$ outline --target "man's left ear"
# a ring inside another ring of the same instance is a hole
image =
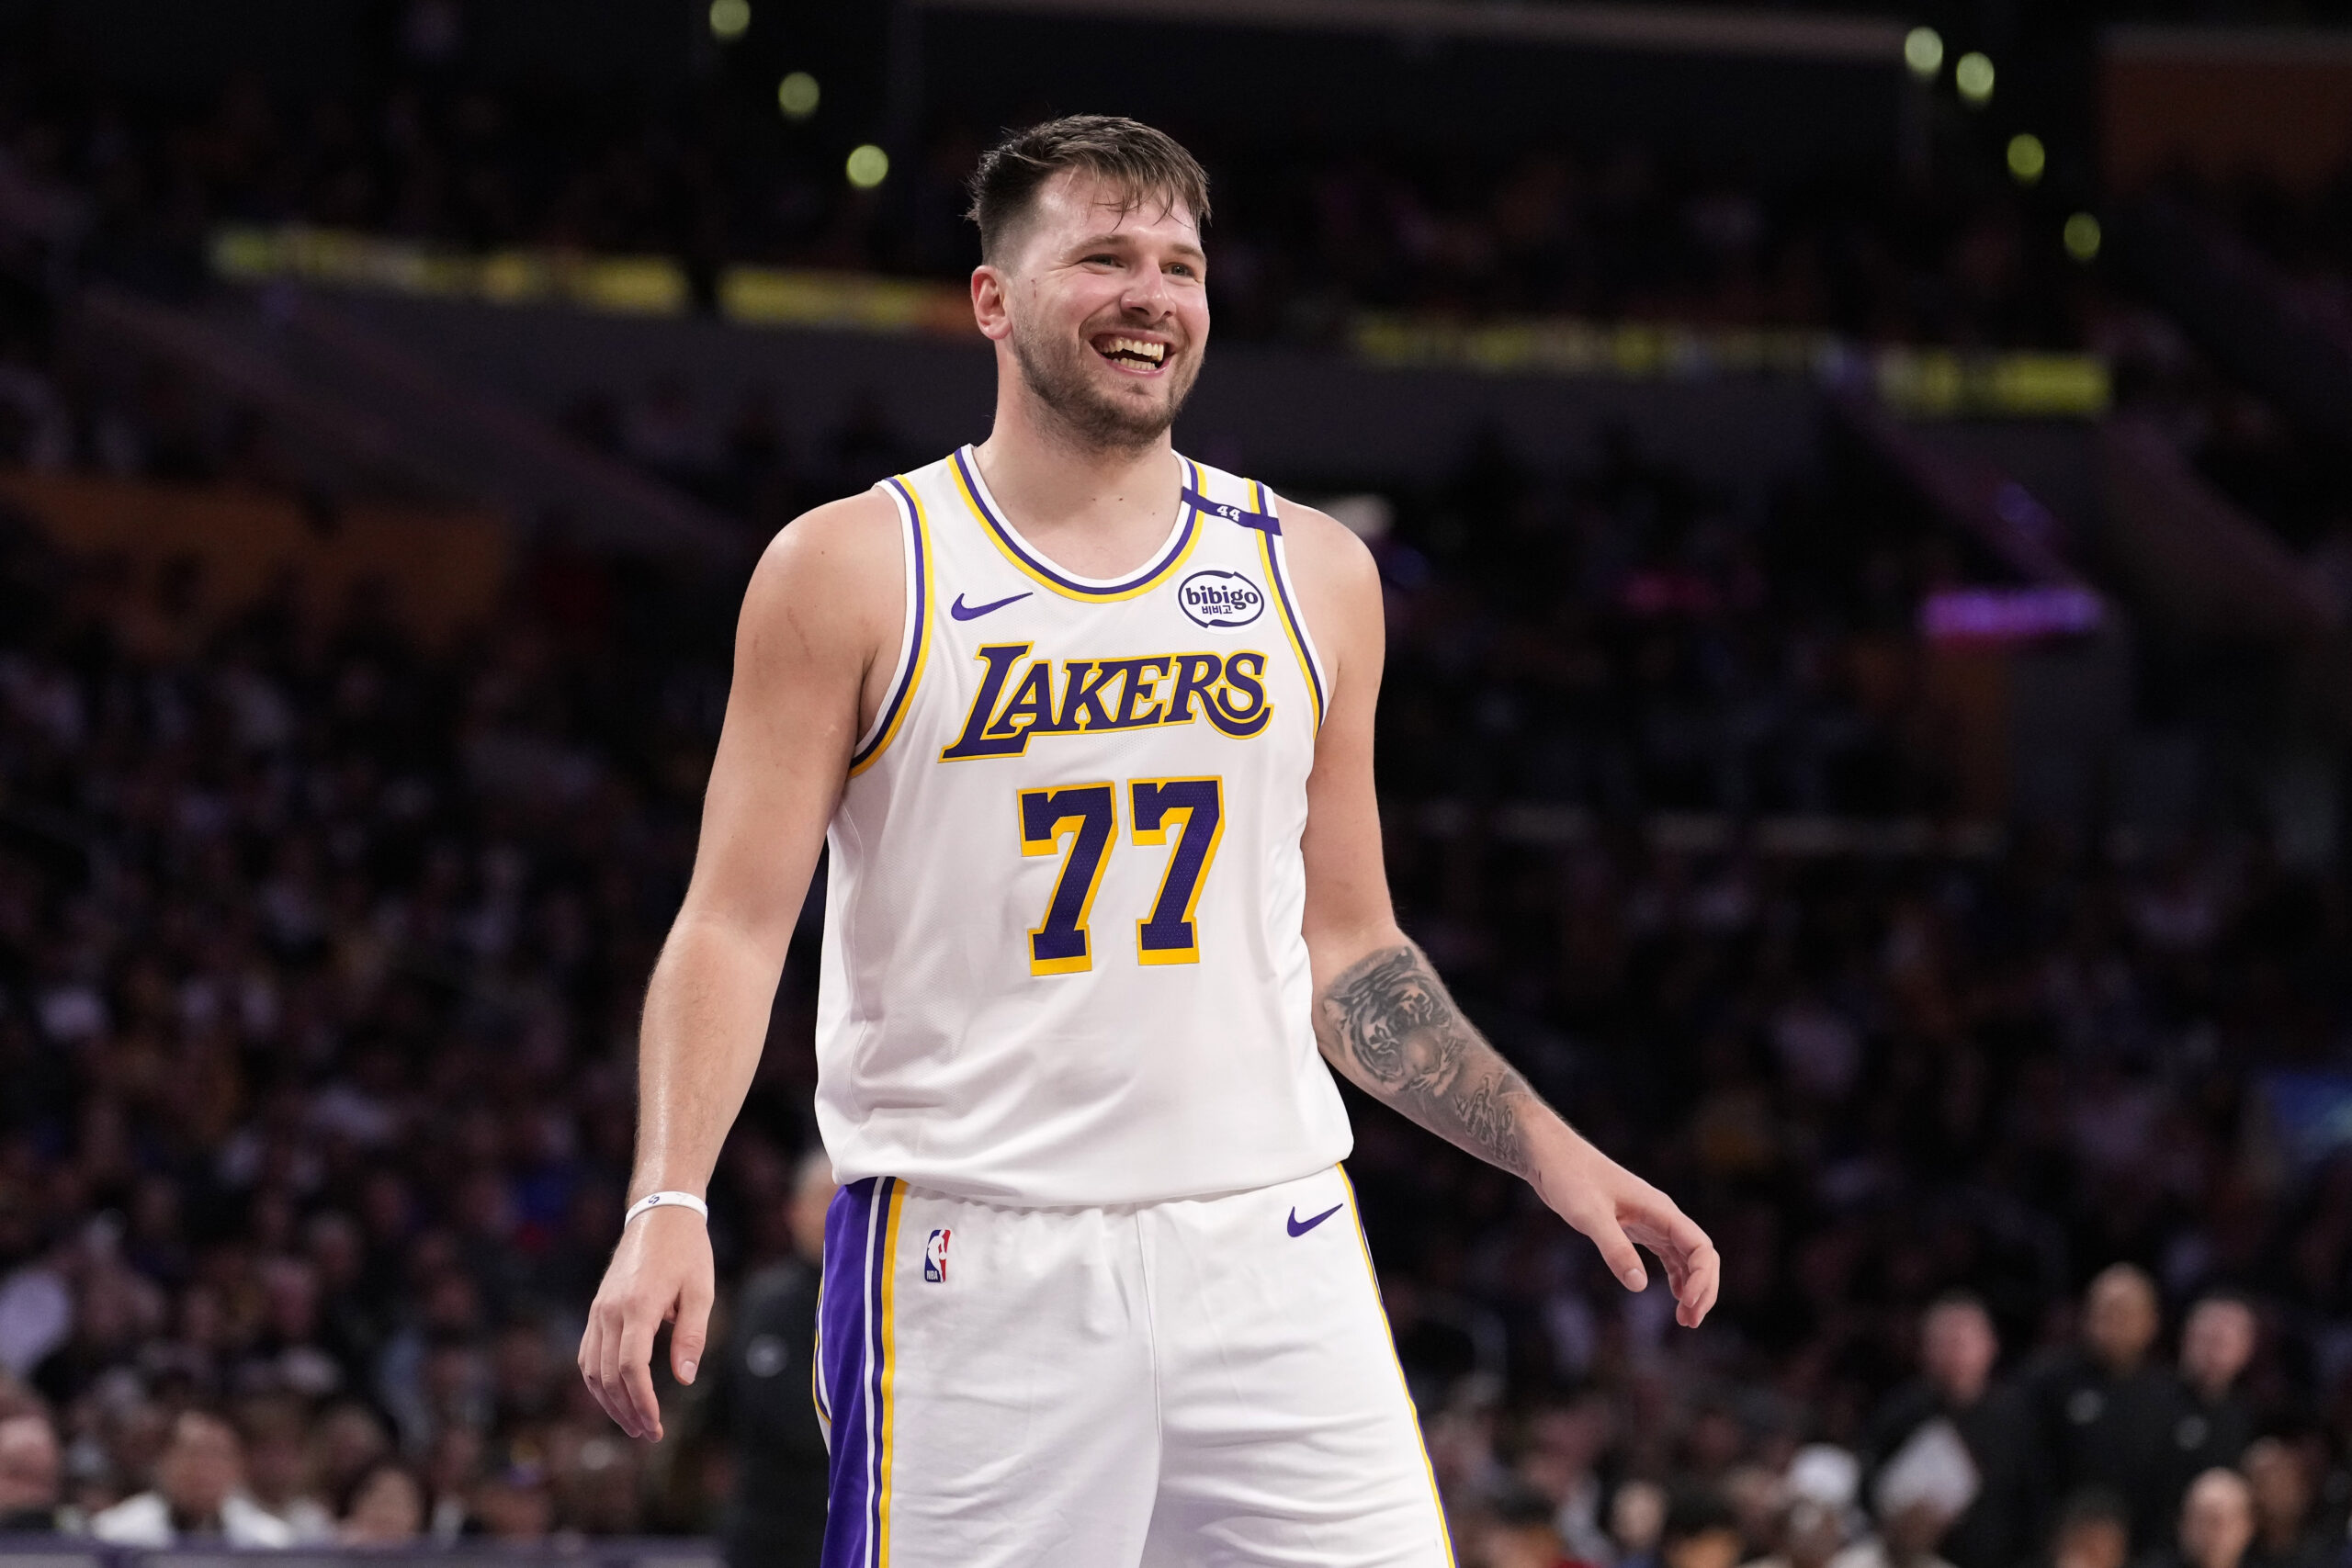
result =
[[[976,323],[984,335],[993,340],[1008,335],[1010,331],[1009,313],[1007,310],[1005,282],[1001,274],[992,266],[984,264],[973,271],[970,288]]]

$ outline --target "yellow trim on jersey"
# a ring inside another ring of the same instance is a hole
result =
[[[1287,638],[1296,658],[1314,708],[1316,731],[1319,732],[1325,715],[1324,697],[1318,671],[1307,650],[1299,625],[1295,621],[1287,588],[1275,558],[1272,535],[1261,531],[1258,535],[1259,548]]]
[[[853,761],[847,776],[856,778],[883,754],[904,726],[912,707],[926,664],[933,602],[936,597],[936,581],[931,557],[928,525],[917,489],[901,477],[893,485],[906,498],[913,517],[915,579],[908,584],[910,602],[916,618],[913,644],[909,654],[909,666],[886,728],[862,757]]]
[[[890,1512],[895,1428],[894,1389],[897,1362],[894,1336],[895,1280],[898,1264],[898,1242],[907,1187],[903,1180],[894,1181],[883,1235],[882,1312],[881,1341],[883,1357],[879,1419],[880,1461],[875,1568],[888,1568],[890,1544]]]
[[[1444,1548],[1447,1568],[1454,1568],[1455,1562],[1442,1503],[1420,1431],[1420,1426],[1400,1361],[1395,1353],[1392,1329],[1390,1336],[1390,1357],[1413,1428],[1437,1521],[1439,1540]],[[1385,1303],[1381,1303],[1378,1280],[1362,1224],[1360,1201],[1343,1165],[1335,1165],[1333,1169],[1340,1177],[1348,1196],[1351,1216],[1367,1273],[1373,1288],[1384,1327],[1388,1325]]]
[[[1199,513],[1182,502],[1184,538],[1163,562],[1135,581],[1114,588],[1093,589],[1053,578],[1023,556],[1003,532],[966,478],[961,464],[951,457],[947,468],[981,532],[1020,572],[1059,597],[1081,603],[1113,603],[1136,598],[1157,587],[1180,568],[1198,546],[1204,529]]]

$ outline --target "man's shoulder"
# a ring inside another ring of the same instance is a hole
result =
[[[763,566],[778,559],[805,571],[832,555],[847,553],[866,557],[885,550],[897,554],[903,514],[889,491],[880,486],[821,503],[794,519],[770,539],[763,556]]]
[[[901,615],[902,550],[900,516],[896,503],[878,488],[827,502],[801,515],[769,540],[744,594],[742,632],[755,641],[791,630],[786,644],[806,654],[812,643],[820,649],[843,639],[865,643],[884,633],[895,637]]]
[[[1383,616],[1379,568],[1366,542],[1329,513],[1284,498],[1273,503],[1278,506],[1286,561],[1310,629],[1326,661],[1343,662],[1351,651],[1376,645]]]
[[[1285,550],[1299,571],[1331,570],[1376,580],[1377,570],[1372,551],[1362,537],[1329,512],[1289,498],[1282,498],[1277,502]]]

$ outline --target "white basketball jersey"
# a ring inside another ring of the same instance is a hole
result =
[[[1312,1037],[1301,837],[1325,683],[1287,571],[1273,497],[1261,485],[1180,458],[1182,495],[1169,536],[1146,567],[1117,582],[1076,578],[1031,547],[993,502],[970,448],[886,483],[904,527],[909,614],[889,696],[858,748],[832,824],[817,1041],[819,1125],[842,1182],[886,1175],[949,1194],[1019,1205],[1110,1205],[1235,1191],[1296,1179],[1343,1158],[1351,1144],[1344,1109]]]

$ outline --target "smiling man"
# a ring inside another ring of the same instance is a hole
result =
[[[1175,453],[1169,434],[1206,349],[1205,175],[1174,141],[1130,119],[1074,116],[1014,134],[983,159],[973,184],[984,259],[970,285],[977,324],[996,347],[1000,395],[989,440],[797,520],[770,546],[748,591],[693,883],[650,983],[643,1027],[637,1198],[582,1342],[581,1369],[605,1408],[634,1436],[662,1434],[648,1368],[657,1325],[673,1319],[673,1369],[692,1382],[713,1288],[698,1201],[756,1065],[778,972],[821,843],[831,847],[819,1036],[818,1121],[842,1186],[830,1216],[812,1391],[831,1445],[827,1565],[1440,1565],[1451,1558],[1340,1161],[1351,1137],[1328,1065],[1440,1135],[1528,1179],[1631,1290],[1646,1282],[1637,1242],[1661,1259],[1687,1326],[1713,1303],[1719,1266],[1706,1236],[1666,1198],[1569,1129],[1466,1021],[1390,912],[1371,765],[1383,643],[1381,588],[1368,552],[1331,518]]]

